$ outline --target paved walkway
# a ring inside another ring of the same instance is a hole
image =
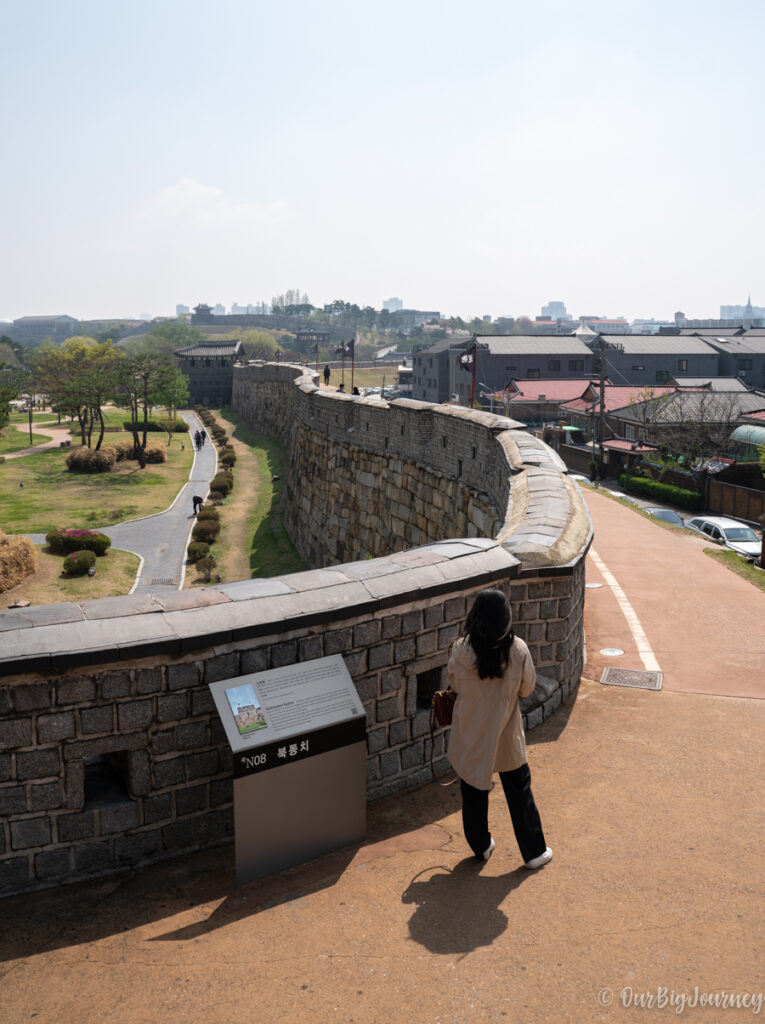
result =
[[[145,594],[168,589],[179,589],[182,584],[187,544],[195,521],[192,498],[195,494],[205,498],[217,469],[217,455],[213,441],[209,437],[202,449],[195,454],[189,479],[168,509],[151,516],[104,528],[99,531],[111,537],[113,547],[135,553],[142,559],[137,579],[132,592]],[[191,435],[203,425],[194,412],[179,413],[189,425]],[[45,534],[28,534],[35,544],[45,544]],[[29,449],[28,453],[40,449]]]
[[[672,690],[686,657],[694,657],[697,678],[737,680],[758,666],[739,667],[744,630],[718,628],[761,606],[755,590],[740,591],[732,574],[717,575],[709,558],[693,556],[696,539],[662,530],[616,503],[587,493],[596,523],[595,548],[638,613],[668,682],[661,692],[609,687],[586,678],[571,701],[529,736],[529,762],[553,862],[535,875],[523,869],[499,786],[490,795],[490,813],[497,849],[486,866],[466,857],[456,789],[435,783],[369,805],[367,842],[238,889],[234,881],[234,851],[231,845],[107,879],[0,901],[0,1020],[5,1024],[35,1021],[98,1021],[107,1024],[325,1024],[468,1024],[649,1023],[668,1020],[721,1024],[763,1019],[750,1007],[683,1006],[679,1000],[726,994],[749,1000],[765,993],[763,904],[765,825],[765,700]],[[614,641],[609,619],[597,613],[608,593],[588,592],[588,639]],[[698,613],[710,571],[714,581],[714,629]],[[632,566],[616,561],[625,537],[636,554]],[[653,568],[650,591],[642,581],[642,561]],[[683,580],[688,599],[679,598],[672,579]],[[600,661],[594,657],[585,675],[599,676]],[[637,650],[628,652],[632,667],[642,667]]]
[[[217,468],[217,456],[214,443],[209,437],[201,450],[196,452],[189,479],[168,510],[153,516],[102,529],[111,539],[114,547],[136,552],[143,560],[133,592],[146,594],[168,588],[177,589],[181,586],[187,545],[195,521],[192,498],[195,494],[205,498]],[[189,425],[191,435],[203,425],[194,412],[180,413]]]

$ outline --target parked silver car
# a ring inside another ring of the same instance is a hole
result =
[[[650,515],[667,523],[674,525],[681,526],[686,525],[683,519],[678,513],[671,509],[660,507],[643,507],[643,511]]]
[[[761,539],[749,526],[736,520],[724,517],[708,516],[695,516],[686,521],[686,527],[701,533],[748,558],[758,558],[761,552]]]

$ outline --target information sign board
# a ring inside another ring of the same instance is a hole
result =
[[[208,685],[233,753],[235,830],[238,881],[242,883],[364,838],[366,816],[366,718],[364,709],[341,655],[334,656],[215,682]]]

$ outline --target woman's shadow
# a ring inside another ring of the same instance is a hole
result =
[[[479,873],[482,866],[474,857],[461,860],[452,870],[442,865],[429,868],[416,875],[402,896],[402,903],[415,903],[417,907],[409,921],[410,937],[431,952],[441,954],[468,953],[480,947],[490,945],[508,927],[508,918],[500,908],[505,898],[531,874],[522,866],[506,874],[496,877],[483,876]],[[428,871],[429,877],[421,879]]]

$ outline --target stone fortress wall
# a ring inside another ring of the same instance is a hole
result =
[[[450,644],[459,634],[472,593],[488,585],[502,586],[511,598],[518,633],[528,641],[541,677],[536,693],[523,704],[526,727],[537,725],[576,689],[582,668],[584,563],[592,527],[581,496],[554,452],[503,417],[405,400],[393,402],[353,398],[316,388],[313,374],[295,366],[257,364],[235,369],[234,403],[253,430],[282,438],[290,453],[285,514],[292,537],[311,570],[282,577],[219,585],[205,589],[0,612],[0,895],[122,869],[228,840],[232,833],[232,759],[206,685],[213,681],[341,653],[364,703],[368,720],[367,794],[372,798],[430,778],[429,696],[441,682]],[[435,769],[445,770],[445,735],[436,733]]]

